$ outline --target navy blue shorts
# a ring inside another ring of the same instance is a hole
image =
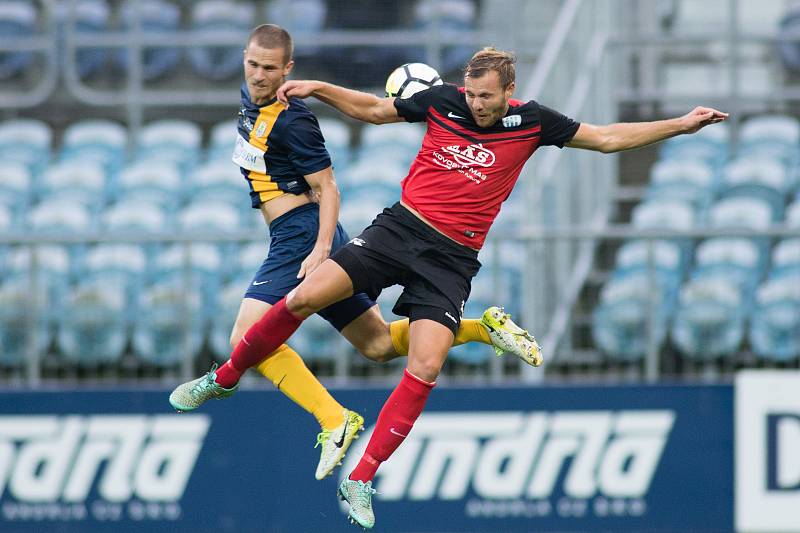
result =
[[[303,280],[296,277],[302,262],[311,252],[316,242],[319,225],[319,206],[314,202],[296,208],[273,220],[270,225],[270,246],[268,255],[251,282],[244,297],[251,298],[273,305],[285,296]],[[375,302],[363,293],[358,293],[317,312],[339,331],[373,306]],[[347,243],[350,238],[338,223],[330,252],[336,251]]]

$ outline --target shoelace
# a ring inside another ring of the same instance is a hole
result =
[[[331,432],[329,431],[331,430],[322,430],[317,436],[317,441],[314,447],[315,448],[316,448],[321,445],[324,445],[330,437]]]
[[[365,507],[371,505],[371,496],[378,492],[369,485],[362,482],[357,483],[357,492],[355,496],[357,503]]]
[[[190,391],[191,397],[196,397],[204,393],[214,385],[214,373],[218,366],[215,362],[209,371],[204,378],[194,385]]]

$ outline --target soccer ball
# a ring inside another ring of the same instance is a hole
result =
[[[423,63],[407,63],[395,69],[389,76],[386,83],[386,96],[391,97],[408,98],[418,92],[443,83],[437,71],[428,65]]]

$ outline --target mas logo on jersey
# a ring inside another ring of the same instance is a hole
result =
[[[172,415],[100,415],[84,416],[70,415],[66,416],[0,416],[0,521],[84,520],[91,519],[107,521],[130,520],[177,520],[181,515],[180,503],[210,425],[210,418],[204,414],[176,417]]]
[[[443,412],[422,414],[404,443],[378,472],[376,487],[383,501],[465,501],[465,516],[482,518],[521,517],[646,516],[648,509],[647,496],[677,415],[671,410],[593,410],[587,411],[526,412]],[[348,455],[339,477],[350,472],[361,455],[373,426]]]
[[[486,180],[488,176],[479,170],[482,168],[491,167],[495,162],[496,157],[494,153],[479,143],[466,146],[452,145],[443,147],[439,150],[433,152],[433,161],[436,165],[451,170],[455,170],[465,176],[472,181],[479,184]]]

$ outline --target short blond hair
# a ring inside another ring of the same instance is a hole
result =
[[[284,64],[288,64],[292,60],[293,52],[293,42],[289,33],[281,27],[273,24],[262,24],[253,29],[248,38],[247,45],[254,43],[261,48],[272,49],[282,49],[284,52]]]
[[[511,52],[500,50],[493,47],[486,47],[474,54],[464,68],[464,77],[477,78],[481,77],[489,71],[492,70],[498,73],[501,85],[503,89],[508,88],[515,80],[515,67],[516,59],[515,55]]]

